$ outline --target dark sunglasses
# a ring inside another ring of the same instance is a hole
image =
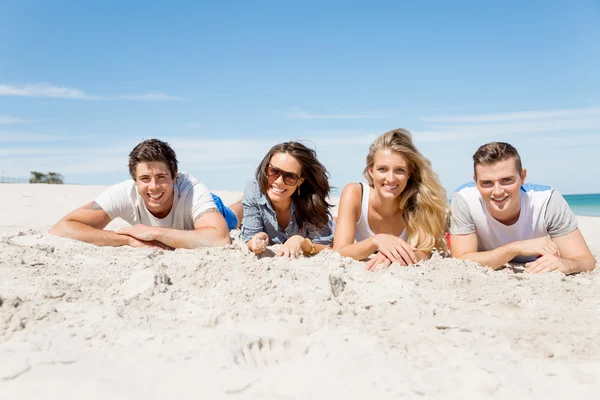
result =
[[[266,169],[265,173],[267,177],[270,181],[276,181],[281,175],[283,178],[283,183],[288,186],[294,186],[300,178],[297,174],[290,172],[284,171],[278,168],[268,165]]]

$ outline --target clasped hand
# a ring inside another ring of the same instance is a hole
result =
[[[299,235],[294,235],[287,240],[281,247],[277,254],[279,256],[287,257],[292,258],[299,258],[302,252],[301,246],[305,238]]]
[[[252,237],[249,242],[249,249],[255,254],[260,254],[266,251],[269,241],[268,235],[264,232],[259,232]]]
[[[417,262],[417,258],[412,247],[402,239],[396,236],[385,234],[379,234],[374,236],[373,241],[380,253],[367,263],[367,269],[370,270],[374,268],[376,264],[383,263],[383,267],[388,267],[390,264],[395,262],[401,265],[406,266]]]
[[[528,263],[525,265],[528,273],[538,273],[551,272],[557,270],[562,271],[565,275],[571,273],[571,265],[568,260],[562,259],[555,255],[544,255],[534,261]]]
[[[135,226],[129,227],[123,227],[115,231],[116,234],[128,237],[128,246],[139,248],[142,247],[155,247],[169,250],[171,248],[163,243],[155,239],[153,227],[141,224],[136,224]]]

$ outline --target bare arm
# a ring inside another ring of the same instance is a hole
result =
[[[543,237],[532,239],[512,242],[505,245],[489,251],[478,251],[478,246],[476,233],[462,235],[451,235],[451,242],[452,256],[456,258],[470,260],[490,267],[495,270],[500,268],[517,256],[551,256],[560,257],[559,247],[548,237]]]
[[[204,245],[223,245],[231,243],[229,232],[226,221],[216,208],[211,208],[202,213],[196,221],[194,230],[180,230],[176,229],[141,225],[137,225],[133,227],[122,228],[117,231],[120,234],[132,236],[140,240],[147,241],[158,241],[172,248],[181,248],[194,249]]]
[[[353,183],[355,184],[349,184],[344,188],[342,192],[338,209],[338,215],[334,237],[333,249],[338,252],[343,256],[350,257],[358,260],[362,260],[368,257],[379,248],[374,242],[374,237],[355,243],[356,225],[360,217],[362,199],[361,184]]]
[[[107,231],[103,229],[110,223],[111,219],[105,211],[94,201],[84,206],[73,211],[64,217],[48,231],[50,233],[62,237],[81,241],[99,246],[116,246],[131,245],[130,241],[131,237],[117,234],[112,231]]]
[[[552,241],[557,245],[561,258],[569,264],[569,269],[568,273],[576,273],[586,271],[590,271],[595,268],[597,261],[590,251],[579,229],[577,228],[572,232],[563,236],[552,238]]]
[[[514,258],[519,255],[519,251],[513,242],[490,251],[478,252],[478,243],[476,233],[461,235],[451,235],[451,252],[453,257],[460,259],[473,261],[491,268],[495,270],[499,269]]]
[[[562,236],[552,238],[552,240],[558,247],[560,255],[545,255],[530,263],[526,264],[527,270],[532,273],[540,273],[558,270],[566,274],[570,274],[593,270],[596,264],[596,260],[590,251],[578,228],[573,231]]]

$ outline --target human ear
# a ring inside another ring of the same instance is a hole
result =
[[[526,168],[523,168],[521,174],[521,179],[523,184],[525,183],[527,172]]]

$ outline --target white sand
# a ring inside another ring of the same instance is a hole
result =
[[[200,398],[347,399],[435,398],[446,399],[552,399],[556,398],[595,399],[600,397],[600,271],[566,277],[559,273],[533,276],[509,269],[495,272],[471,263],[436,257],[421,265],[372,273],[364,271],[364,265],[329,252],[295,261],[250,255],[238,241],[229,247],[167,252],[147,249],[101,248],[48,235],[45,231],[67,212],[93,199],[104,187],[2,184],[0,190],[0,399],[196,399]],[[600,219],[581,217],[581,229],[596,256],[600,256]],[[237,200],[241,194],[221,192],[226,202]]]

